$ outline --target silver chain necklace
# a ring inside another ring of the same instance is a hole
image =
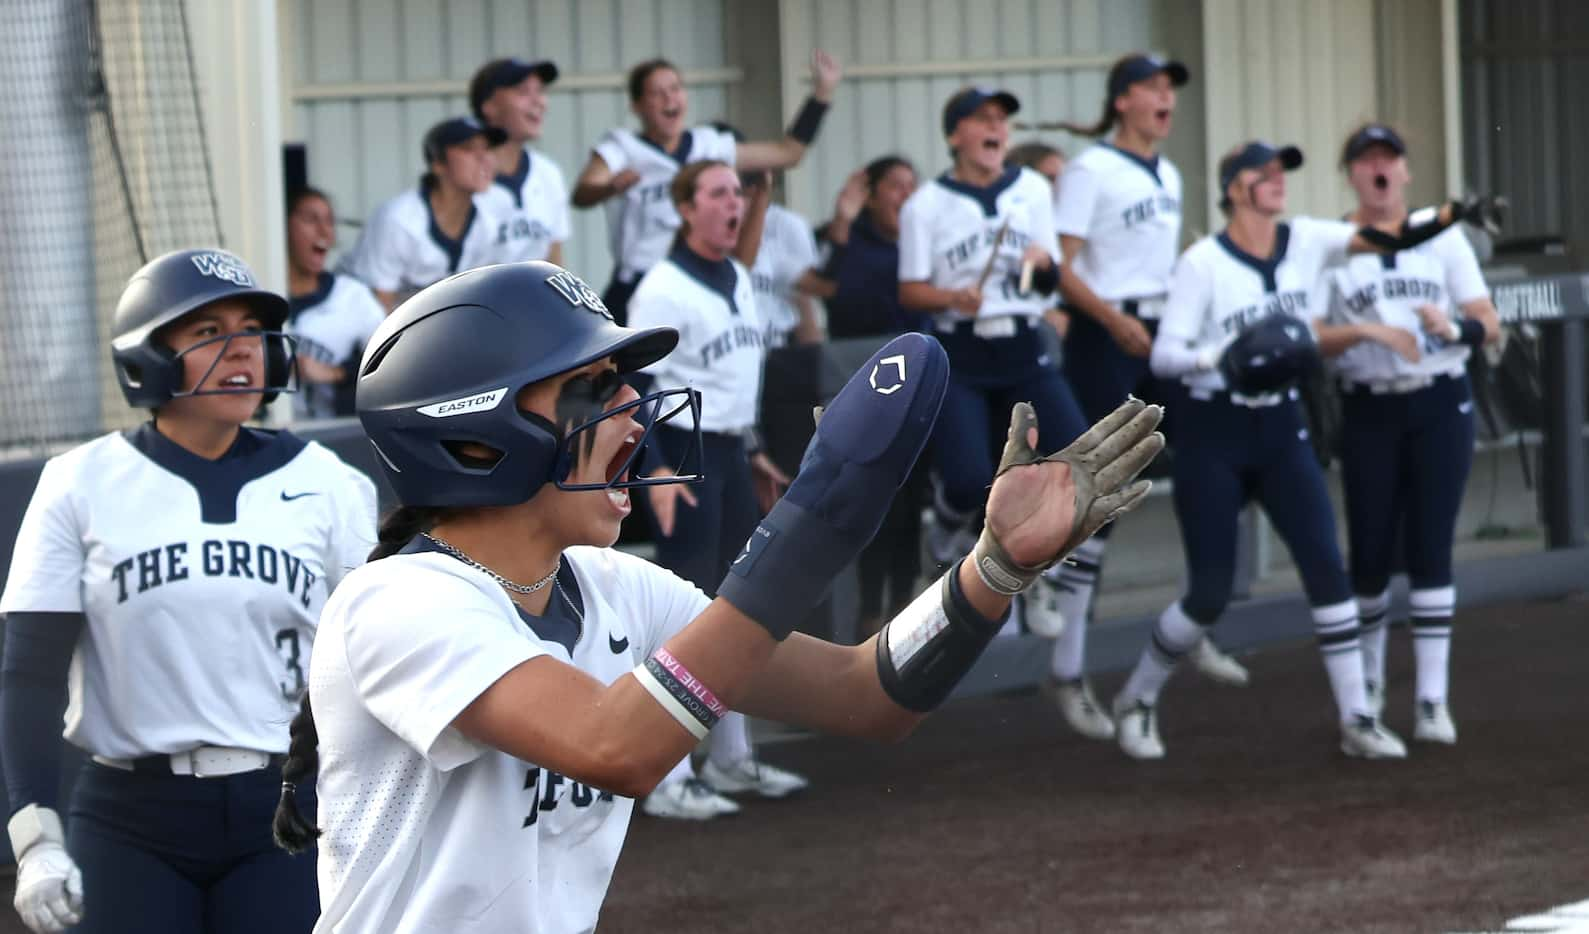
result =
[[[470,566],[484,573],[505,589],[518,594],[534,594],[554,581],[561,565],[561,555],[551,573],[532,584],[526,585],[509,580],[471,557],[450,543],[427,532],[422,532],[424,536],[450,555]]]

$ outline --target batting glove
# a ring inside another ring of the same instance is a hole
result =
[[[29,805],[15,814],[8,824],[8,832],[18,863],[14,905],[25,925],[36,934],[54,934],[79,923],[83,915],[83,893],[81,872],[64,847],[64,836],[58,815],[51,809]]]

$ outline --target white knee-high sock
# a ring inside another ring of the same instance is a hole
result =
[[[1358,604],[1352,599],[1336,604],[1312,607],[1312,614],[1316,636],[1338,710],[1340,722],[1348,723],[1356,716],[1369,714],[1369,709],[1365,689],[1364,665],[1359,636]]]
[[[1415,589],[1410,592],[1410,612],[1416,667],[1416,698],[1421,701],[1446,702],[1448,690],[1449,655],[1455,600],[1454,585],[1440,588]]]
[[[744,714],[731,712],[722,717],[719,722],[712,730],[707,739],[709,757],[717,767],[727,767],[751,758],[752,752],[747,720]]]
[[[1361,626],[1361,639],[1364,673],[1366,680],[1383,688],[1385,684],[1387,629],[1390,592],[1388,588],[1378,594],[1356,596]]]
[[[1050,665],[1052,674],[1060,681],[1075,680],[1083,675],[1088,612],[1093,598],[1107,541],[1094,537],[1082,543],[1067,559],[1044,572],[1045,585],[1053,591],[1051,595],[1065,620],[1066,625],[1054,642]]]
[[[1205,629],[1184,613],[1178,600],[1163,611],[1151,634],[1150,639],[1115,703],[1117,708],[1140,702],[1154,704],[1177,664],[1205,635]]]

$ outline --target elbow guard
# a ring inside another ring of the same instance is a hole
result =
[[[877,638],[877,665],[881,686],[894,702],[907,709],[925,714],[939,706],[974,664],[1004,622],[983,618],[971,605],[960,588],[958,561],[941,580],[921,594],[904,610],[884,626]]]

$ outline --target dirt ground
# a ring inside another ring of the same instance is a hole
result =
[[[603,932],[1146,932],[1447,932],[1497,930],[1513,918],[1589,897],[1589,599],[1464,611],[1459,618],[1453,658],[1453,707],[1462,737],[1457,748],[1414,747],[1412,759],[1397,763],[1352,761],[1337,752],[1326,680],[1310,644],[1272,648],[1247,658],[1255,682],[1246,689],[1221,688],[1183,671],[1165,692],[1162,727],[1170,758],[1154,765],[1128,761],[1110,744],[1088,742],[1067,732],[1036,692],[951,703],[902,745],[884,747],[821,737],[768,746],[766,758],[808,774],[814,787],[789,802],[749,802],[740,816],[698,826],[637,817],[603,911]],[[1412,662],[1406,631],[1392,632],[1389,725],[1410,737]],[[0,910],[0,934],[26,934],[12,910]],[[1110,697],[1121,677],[1099,679],[1100,697]]]
[[[921,931],[1444,932],[1500,929],[1508,919],[1589,897],[1589,601],[1582,599],[1463,612],[1453,647],[1453,707],[1462,742],[1452,749],[1415,745],[1407,762],[1357,762],[1340,755],[1323,668],[1312,645],[1273,648],[1247,658],[1255,681],[1246,689],[1221,688],[1183,671],[1163,697],[1162,731],[1170,756],[1160,764],[1130,762],[1112,746],[1071,735],[1036,692],[950,704],[902,745],[887,747],[823,738],[768,747],[766,758],[809,775],[813,788],[789,802],[752,802],[736,817],[696,826],[637,817],[603,911],[603,931]],[[1409,634],[1393,630],[1387,724],[1410,739],[1413,672]],[[1100,679],[1100,697],[1111,697],[1121,677]]]

